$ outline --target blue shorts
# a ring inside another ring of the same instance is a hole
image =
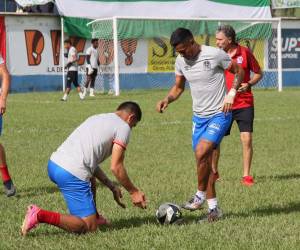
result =
[[[228,113],[226,114],[222,112],[208,118],[201,118],[197,116],[194,115],[193,118],[192,141],[192,145],[194,152],[200,140],[203,139],[207,140],[214,143],[216,147],[218,145],[219,145],[222,139],[226,133],[231,123],[232,117],[232,113]]]
[[[73,175],[61,167],[50,160],[48,162],[48,175],[52,182],[53,182],[57,185],[64,197],[66,203],[69,210],[70,214],[81,218],[96,214],[96,209],[91,188],[91,182],[83,181]]]

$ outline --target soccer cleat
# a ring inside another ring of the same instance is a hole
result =
[[[209,209],[208,212],[208,213],[206,217],[199,220],[198,223],[210,222],[208,223],[214,222],[220,219],[223,215],[222,210],[217,207],[213,209]]]
[[[246,186],[250,186],[254,185],[254,178],[253,177],[249,175],[250,176],[244,176],[241,181],[242,184]]]
[[[21,229],[21,234],[24,236],[26,236],[27,233],[34,228],[39,224],[37,217],[38,212],[41,210],[40,208],[35,205],[29,205],[27,209],[27,210]]]
[[[7,197],[10,197],[15,195],[16,193],[16,189],[12,181],[13,180],[8,180],[10,181],[7,181],[3,183],[5,192]]]
[[[114,90],[112,89],[111,88],[108,92],[108,95],[113,95],[114,94]]]
[[[182,204],[182,208],[186,209],[187,210],[193,211],[197,210],[202,209],[203,203],[204,205],[205,200],[200,198],[199,196],[195,195],[194,195],[191,200],[190,200],[183,205]]]

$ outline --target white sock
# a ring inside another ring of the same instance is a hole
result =
[[[196,195],[198,197],[202,200],[206,200],[206,192],[205,191],[201,191],[197,190]]]
[[[217,206],[217,198],[213,198],[211,199],[207,199],[208,206],[210,210],[212,210],[216,208]]]
[[[67,100],[67,96],[69,95],[65,94],[64,94],[62,98],[63,100]]]
[[[94,89],[92,88],[90,88],[90,95],[94,95]]]
[[[87,89],[86,87],[83,87],[83,95],[86,95]]]

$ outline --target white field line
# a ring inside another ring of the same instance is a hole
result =
[[[25,133],[23,132],[30,133],[35,133],[39,132],[46,133],[60,132],[63,131],[71,131],[74,129],[73,127],[55,128],[40,127],[40,128],[33,127],[31,128],[20,128],[6,127],[6,133],[12,132],[19,133]],[[144,127],[148,127],[167,126],[171,126],[184,125],[188,124],[192,125],[192,121],[187,121],[176,120],[172,121],[165,121],[156,123],[150,122],[140,122],[142,123],[138,126]],[[259,118],[255,118],[255,121],[259,122],[274,121],[283,121],[300,120],[300,116],[296,116],[292,117],[293,116],[289,116],[287,117],[277,117]]]

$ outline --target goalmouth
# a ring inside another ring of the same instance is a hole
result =
[[[174,81],[174,63],[176,55],[169,44],[169,39],[171,34],[176,28],[181,27],[187,28],[191,30],[196,40],[201,44],[215,46],[215,32],[219,25],[228,24],[232,26],[236,30],[238,42],[242,45],[247,46],[253,53],[257,59],[264,73],[263,79],[257,84],[256,88],[276,88],[282,92],[282,57],[281,18],[257,19],[236,19],[188,18],[155,18],[115,16],[110,18],[97,19],[87,24],[91,30],[93,38],[99,38],[99,51],[102,55],[100,62],[99,79],[108,79],[110,85],[113,86],[115,95],[119,95],[122,88],[129,85],[134,88],[141,88],[141,81],[146,86],[150,88],[163,88],[171,86]]]

